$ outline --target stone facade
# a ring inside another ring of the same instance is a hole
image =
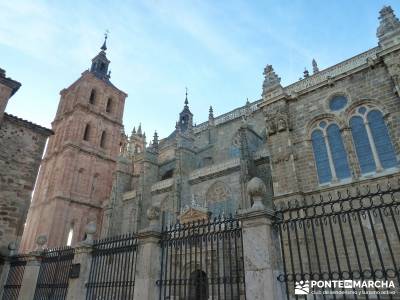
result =
[[[300,199],[306,194],[337,190],[346,187],[354,186],[361,182],[367,181],[372,182],[376,179],[387,176],[397,176],[400,147],[400,105],[397,80],[400,73],[396,66],[400,63],[400,44],[396,43],[391,48],[376,47],[325,70],[320,71],[287,87],[277,86],[264,86],[263,100],[260,106],[264,113],[268,137],[267,145],[271,158],[271,166],[273,177],[274,199],[288,199],[294,196]],[[389,169],[377,168],[376,172],[362,174],[353,138],[350,120],[357,108],[362,106],[370,107],[381,112],[396,154],[397,164]],[[320,121],[338,123],[347,157],[351,176],[321,184],[319,181],[311,137],[313,131]],[[347,101],[343,108],[337,110],[330,108],[330,102],[336,96],[343,96]],[[382,9],[380,19],[385,20],[381,15],[388,10]],[[272,67],[268,72],[273,72]]]
[[[361,182],[368,182],[398,175],[398,165],[400,149],[399,70],[400,45],[398,41],[400,25],[391,8],[385,7],[380,13],[380,23],[378,31],[379,46],[321,71],[313,59],[313,74],[305,73],[302,80],[283,88],[278,77],[271,65],[267,65],[264,71],[265,77],[261,99],[218,117],[214,117],[211,106],[208,121],[195,126],[186,97],[184,109],[179,114],[175,132],[160,141],[157,134],[147,147],[144,134],[134,131],[130,137],[126,137],[119,161],[110,202],[106,208],[102,235],[135,230],[146,227],[148,221],[141,217],[150,205],[159,205],[164,214],[164,223],[174,222],[182,209],[193,202],[208,209],[212,215],[233,213],[240,208],[250,207],[253,201],[246,196],[245,190],[248,180],[253,177],[260,177],[267,186],[268,194],[264,201],[285,202],[293,198],[301,200],[307,195],[357,186]],[[381,112],[396,154],[396,164],[390,168],[377,168],[376,172],[362,174],[351,131],[350,119],[361,105]],[[339,127],[348,161],[350,177],[344,179],[337,179],[321,184],[318,176],[311,138],[312,131],[324,119],[328,124],[335,123]],[[346,104],[341,110],[330,109],[330,102],[336,95],[345,98]]]
[[[6,106],[9,99],[20,87],[21,84],[9,78],[5,77],[5,71],[0,68],[0,255],[4,255],[8,252],[7,247],[10,242],[18,243],[22,236],[25,221],[30,201],[41,159],[47,138],[52,132],[47,129],[4,112]]]
[[[359,189],[367,186],[386,185],[388,181],[400,181],[399,165],[400,151],[400,23],[389,6],[380,11],[380,24],[377,32],[378,46],[321,71],[316,62],[312,60],[313,74],[305,70],[303,79],[285,87],[271,65],[265,67],[261,99],[245,105],[221,116],[215,118],[211,106],[207,122],[194,126],[187,94],[174,131],[167,137],[160,140],[156,132],[148,146],[141,125],[128,136],[122,131],[122,114],[126,95],[112,85],[106,72],[109,62],[105,55],[106,46],[93,60],[92,68],[67,89],[62,91],[60,104],[53,126],[55,134],[50,140],[33,199],[21,251],[33,250],[35,236],[46,234],[49,247],[66,245],[69,232],[73,232],[72,244],[85,239],[76,249],[74,262],[82,265],[81,278],[71,278],[67,299],[82,299],[86,290],[94,236],[107,237],[133,231],[139,243],[129,249],[138,253],[134,271],[135,287],[133,299],[157,299],[162,297],[156,283],[160,278],[169,249],[163,242],[170,240],[170,270],[185,270],[189,262],[188,274],[200,275],[200,283],[179,285],[171,296],[177,299],[183,291],[197,299],[207,299],[208,293],[204,278],[220,278],[220,272],[213,272],[213,266],[222,265],[244,274],[246,288],[225,294],[230,299],[278,299],[291,298],[299,275],[323,276],[324,272],[330,279],[355,269],[363,272],[362,264],[377,272],[375,259],[378,255],[382,270],[393,267],[400,251],[398,240],[398,186],[396,192],[360,194]],[[237,219],[228,219],[237,223],[241,248],[227,242],[228,251],[224,248],[226,237],[235,235],[223,233],[223,238],[204,238],[205,226],[212,235],[223,227],[224,216],[237,213]],[[39,265],[29,263],[24,275],[20,297],[31,297]],[[117,264],[110,258],[106,270],[121,274],[121,269],[134,264]],[[243,267],[239,262],[225,263],[223,259],[239,249]],[[221,259],[215,249],[207,241],[222,241]],[[277,279],[292,276],[285,288]],[[189,251],[180,244],[183,240],[189,241]],[[221,216],[212,226],[206,221]],[[5,119],[17,123],[18,119],[6,115]],[[368,253],[368,260],[357,251]],[[188,233],[177,230],[182,225]],[[167,228],[178,221],[182,224]],[[128,234],[116,239],[125,240]],[[172,236],[180,240],[171,242]],[[200,286],[204,291],[196,293]]]
[[[107,72],[109,62],[105,53],[106,48],[104,44],[101,51],[92,61],[92,67],[90,71],[83,72],[81,77],[69,87],[60,92],[61,97],[57,113],[52,125],[55,134],[50,138],[40,171],[37,184],[28,216],[26,228],[21,245],[21,251],[28,251],[34,249],[36,235],[45,234],[48,238],[47,246],[53,247],[67,244],[68,235],[72,235],[71,245],[83,239],[84,235],[84,226],[91,221],[101,224],[103,207],[107,202],[111,191],[112,175],[115,170],[117,156],[120,150],[123,111],[126,94],[114,86],[110,81]]]
[[[179,214],[187,207],[194,205],[208,210],[212,218],[222,214],[234,214],[239,209],[250,206],[252,200],[247,198],[245,187],[249,178],[257,176],[263,179],[265,183],[271,185],[268,152],[265,148],[266,138],[262,111],[257,108],[258,102],[246,105],[228,114],[214,118],[211,110],[208,122],[195,126],[192,122],[192,117],[186,97],[184,108],[179,116],[175,131],[166,138],[159,140],[157,134],[146,148],[145,135],[135,130],[125,142],[118,164],[109,205],[106,209],[102,235],[114,235],[122,232],[142,229],[148,225],[146,218],[141,218],[151,205],[158,205],[161,210],[164,225],[175,223]],[[272,197],[272,191],[270,187],[267,199]]]

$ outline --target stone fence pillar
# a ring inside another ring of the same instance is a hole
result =
[[[96,231],[96,223],[90,222],[86,227],[85,231],[86,235],[86,239],[79,244],[75,249],[74,258],[72,267],[77,273],[69,279],[69,283],[67,295],[65,300],[76,300],[85,299],[87,289],[86,285],[89,279],[89,277],[92,259],[92,255],[93,237]]]
[[[4,263],[1,267],[0,265],[0,299],[4,298],[3,297],[4,289],[4,285],[6,284],[8,275],[10,268],[10,258],[8,257],[4,257]],[[0,259],[3,259],[1,256]]]
[[[33,300],[36,288],[37,281],[40,269],[41,263],[41,251],[30,252],[30,256],[26,258],[27,260],[21,286],[18,297],[18,300]]]
[[[8,256],[4,256],[0,255],[0,261],[3,260],[3,265],[0,265],[0,299],[3,299],[4,289],[4,287],[7,283],[7,281],[10,269],[10,264],[12,257],[17,255],[17,246],[15,242],[11,242],[8,246],[8,250],[9,250]]]
[[[137,261],[135,279],[134,300],[154,300],[159,299],[159,288],[156,284],[156,281],[160,278],[161,266],[161,248],[160,246],[161,230],[159,222],[159,216],[160,214],[159,207],[153,206],[147,212],[148,219],[150,220],[150,226],[138,233],[138,246]]]
[[[27,262],[25,268],[20,290],[18,297],[18,300],[33,300],[36,288],[38,278],[41,264],[42,256],[44,249],[44,247],[47,242],[47,237],[44,235],[39,235],[36,240],[37,248],[35,251],[31,252],[27,258]]]
[[[247,191],[253,200],[253,206],[249,209],[240,211],[238,216],[242,223],[243,247],[246,293],[246,299],[253,300],[281,300],[285,299],[284,287],[277,279],[278,275],[283,272],[282,268],[279,237],[272,227],[273,223],[274,211],[270,208],[272,205],[265,207],[261,199],[265,195],[266,187],[259,178],[253,178],[248,184]]]

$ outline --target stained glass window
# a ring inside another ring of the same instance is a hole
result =
[[[312,132],[312,143],[317,170],[319,181],[321,183],[326,183],[331,181],[332,179],[331,169],[330,168],[328,154],[322,131],[317,129]]]
[[[389,135],[388,130],[384,122],[383,117],[381,111],[373,110],[368,113],[367,118],[378,155],[381,164],[384,169],[394,167],[397,165],[396,155]]]
[[[327,134],[333,162],[336,173],[337,178],[342,179],[351,177],[351,175],[348,163],[347,157],[340,130],[337,124],[330,124],[327,129]]]
[[[374,159],[367,132],[365,127],[364,122],[361,116],[355,116],[350,119],[350,125],[352,132],[353,139],[356,150],[357,155],[361,171],[363,174],[376,171],[376,165]]]
[[[329,108],[333,111],[337,111],[342,109],[346,106],[348,101],[346,97],[342,96],[334,96],[329,102]]]

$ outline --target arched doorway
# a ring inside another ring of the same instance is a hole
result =
[[[189,291],[189,296],[188,300],[207,300],[208,298],[208,280],[207,275],[204,271],[200,270],[196,270],[190,274]]]

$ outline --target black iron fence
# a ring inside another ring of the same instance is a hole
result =
[[[22,281],[25,268],[27,262],[25,256],[14,256],[10,258],[10,268],[7,276],[6,283],[3,289],[3,295],[2,300],[17,300],[21,286]]]
[[[39,273],[34,298],[34,300],[61,300],[65,299],[67,294],[70,270],[74,256],[74,249],[70,247],[62,247],[64,248],[49,249],[44,251]]]
[[[288,299],[297,298],[294,293],[295,285],[310,280],[348,280],[361,281],[366,280],[381,281],[393,281],[396,287],[400,287],[400,188],[388,184],[383,188],[378,185],[373,188],[358,188],[353,191],[338,192],[333,195],[327,194],[316,199],[312,197],[301,202],[293,201],[277,209],[275,222],[280,238],[284,273],[278,276],[278,280],[284,283]],[[308,295],[314,299],[398,299],[399,295],[380,295],[368,296],[369,288],[363,288],[360,295],[345,295],[349,291],[353,293],[357,290],[341,288],[343,295]]]
[[[232,217],[228,218],[220,217],[211,221],[204,220],[190,223],[173,225],[163,231],[161,242],[162,253],[161,266],[161,278],[157,283],[160,289],[160,299],[184,299],[195,300],[218,299],[245,299],[245,291],[243,257],[242,232],[240,221]]]
[[[95,241],[93,248],[91,266],[87,288],[86,299],[118,300],[133,299],[135,283],[135,275],[137,252],[137,237],[133,234],[128,234]]]

